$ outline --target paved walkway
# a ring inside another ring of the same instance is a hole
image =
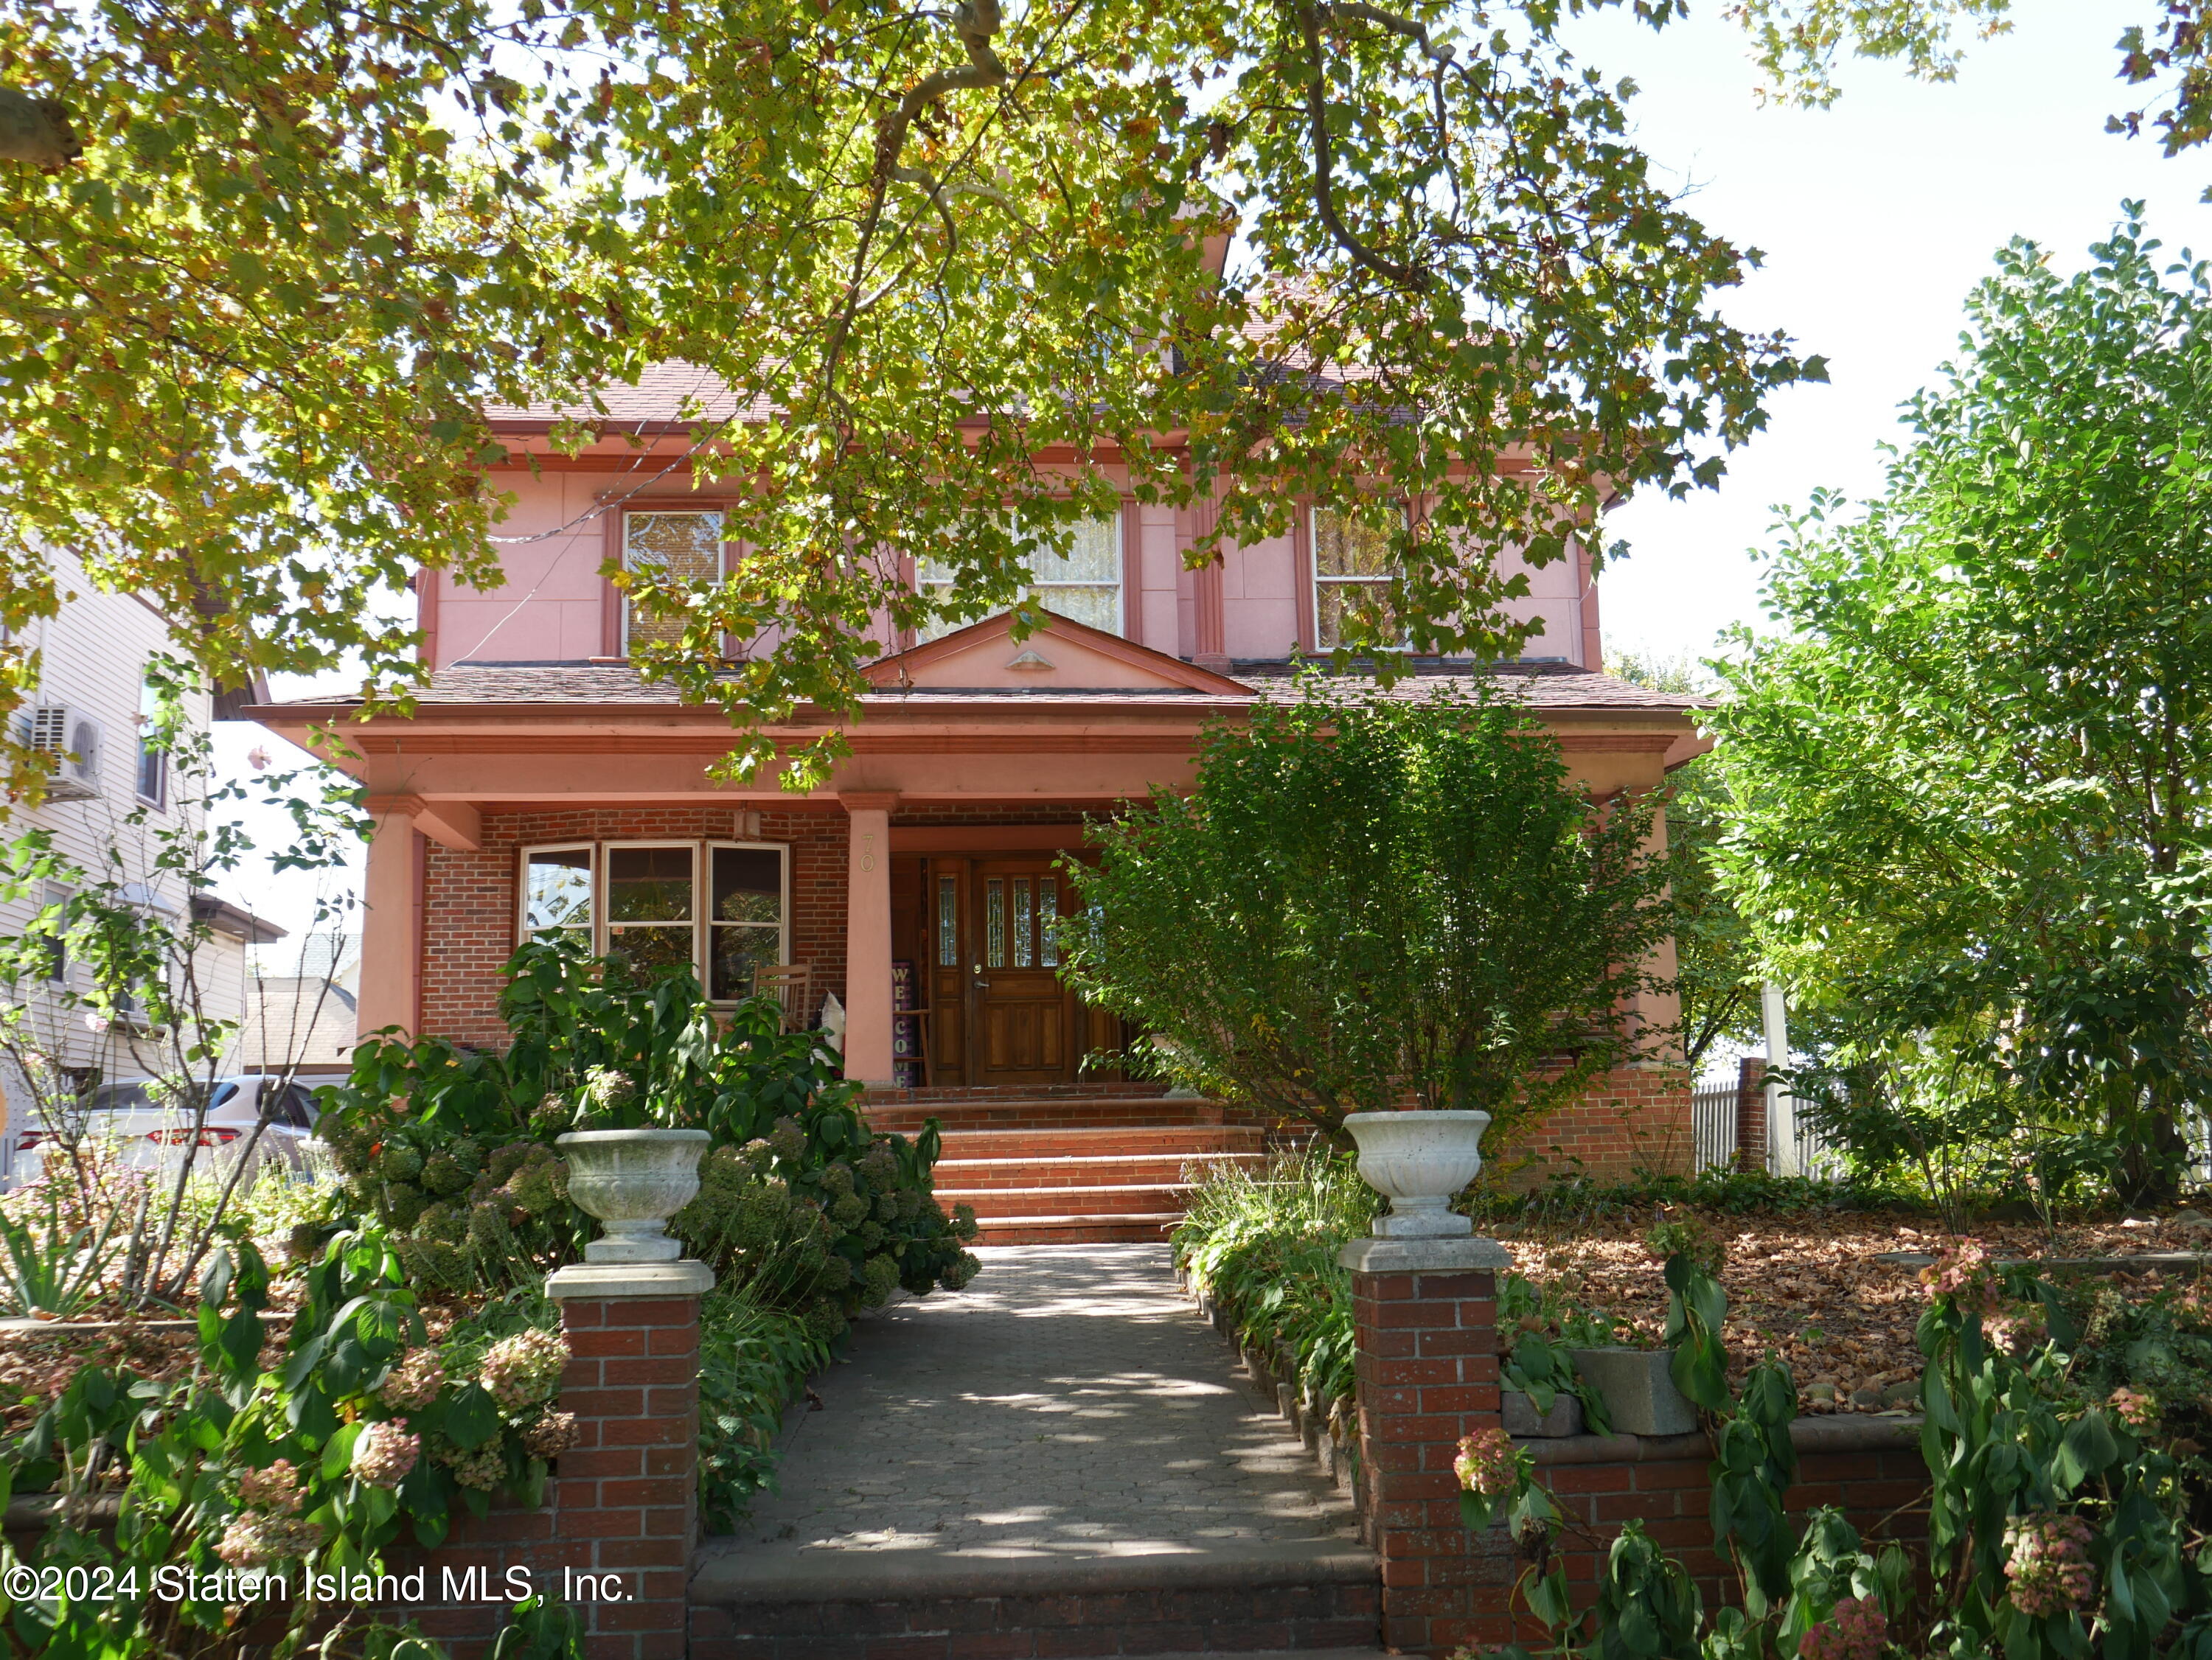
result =
[[[985,1266],[965,1292],[902,1301],[861,1324],[851,1355],[821,1386],[825,1409],[803,1416],[786,1439],[779,1493],[765,1497],[736,1536],[706,1547],[720,1573],[781,1581],[912,1579],[938,1588],[1049,1565],[1135,1568],[1134,1556],[1179,1579],[1242,1560],[1358,1552],[1351,1507],[1242,1375],[1228,1347],[1177,1293],[1164,1245],[1006,1246],[979,1251]]]

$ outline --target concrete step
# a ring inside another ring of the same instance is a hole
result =
[[[991,1189],[937,1187],[935,1196],[945,1207],[964,1203],[975,1208],[979,1219],[1060,1214],[1097,1215],[1158,1212],[1181,1215],[1187,1187],[1176,1182],[1106,1184],[1086,1184],[1054,1187]]]
[[[1264,1136],[1257,1128],[1238,1125],[1133,1125],[1103,1127],[949,1130],[943,1136],[942,1160],[983,1160],[1014,1157],[1093,1157],[1115,1154],[1195,1156],[1219,1152],[1261,1152]]]
[[[1265,1155],[1257,1152],[1213,1152],[1190,1154],[941,1159],[934,1168],[934,1180],[940,1189],[1006,1190],[1073,1186],[1144,1184],[1174,1187],[1185,1186],[1185,1172],[1227,1166],[1256,1168],[1264,1163]]]

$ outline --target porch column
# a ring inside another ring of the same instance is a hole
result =
[[[895,1080],[888,815],[899,798],[895,791],[842,792],[840,799],[848,814],[850,826],[847,927],[844,1061],[844,1075],[872,1086],[890,1087]]]
[[[413,1034],[419,1020],[419,972],[422,946],[420,904],[421,840],[414,815],[395,804],[372,800],[368,805],[376,827],[368,852],[364,891],[362,957],[357,1003],[357,1035],[366,1035],[385,1027],[397,1026]]]

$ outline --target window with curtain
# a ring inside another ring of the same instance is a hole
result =
[[[1025,557],[1031,579],[1029,587],[1046,609],[1117,636],[1124,632],[1122,547],[1119,512],[1099,519],[1085,521],[1073,527],[1070,550],[1065,557],[1046,546],[1032,546]],[[925,592],[949,590],[953,578],[951,568],[925,555],[917,555],[917,585]],[[921,632],[922,639],[936,638],[964,625],[937,621]]]
[[[1395,571],[1387,533],[1332,510],[1316,508],[1312,511],[1314,606],[1316,647],[1328,651],[1341,643],[1346,616],[1354,609],[1378,605],[1384,599]]]
[[[678,966],[690,969],[714,1002],[735,1002],[753,994],[756,969],[790,960],[789,849],[780,844],[610,842],[538,846],[522,850],[517,932],[521,939],[572,938],[598,954],[619,957],[644,977]]]
[[[711,510],[632,511],[624,515],[623,566],[632,572],[650,572],[658,579],[705,585],[717,584],[722,576],[723,514]],[[623,597],[623,651],[627,656],[636,643],[674,644],[681,639],[684,627],[679,618],[656,615],[626,594]]]

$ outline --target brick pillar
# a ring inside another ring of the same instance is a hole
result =
[[[404,1601],[382,1604],[388,1615],[415,1621],[460,1660],[480,1660],[508,1619],[510,1602],[530,1590],[566,1598],[584,1619],[588,1660],[682,1660],[686,1646],[687,1590],[696,1537],[700,1297],[714,1281],[704,1263],[684,1261],[657,1263],[578,1263],[549,1277],[546,1292],[559,1303],[571,1356],[556,1408],[577,1416],[578,1440],[556,1458],[542,1505],[533,1510],[502,1495],[483,1518],[458,1512],[442,1544],[427,1551],[402,1542],[386,1553]]]
[[[1499,1586],[1510,1584],[1515,1565],[1462,1523],[1453,1464],[1460,1439],[1480,1428],[1501,1427],[1494,1275],[1511,1264],[1504,1248],[1489,1239],[1449,1238],[1362,1239],[1346,1245],[1340,1259],[1352,1275],[1362,1525],[1382,1564],[1383,1645],[1396,1651],[1443,1657],[1462,1644],[1507,1641]]]
[[[713,1285],[712,1273],[698,1262],[659,1264],[581,1263],[557,1271],[547,1282],[547,1293],[561,1302],[563,1330],[572,1351],[559,1405],[578,1416],[579,1440],[558,1458],[556,1527],[549,1554],[564,1570],[596,1576],[603,1595],[573,1599],[586,1619],[589,1660],[680,1660],[687,1647],[687,1587],[697,1532],[696,1478],[701,1294]]]
[[[1766,1063],[1763,1057],[1754,1056],[1740,1058],[1736,1100],[1736,1130],[1735,1162],[1739,1169],[1765,1172],[1770,1166],[1765,1076]]]

